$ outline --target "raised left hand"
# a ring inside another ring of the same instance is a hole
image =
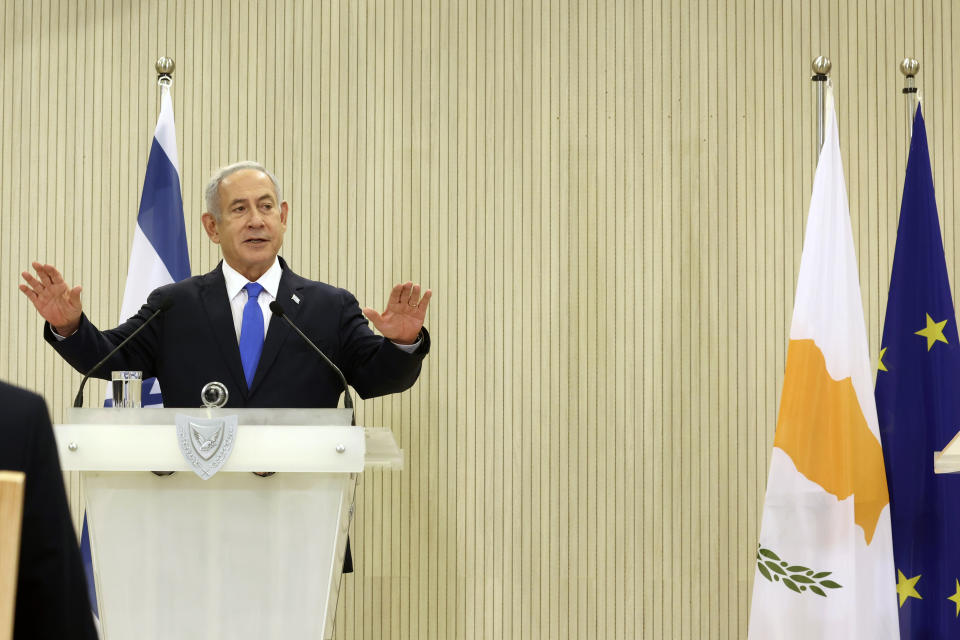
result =
[[[404,284],[397,284],[391,292],[387,307],[382,313],[370,308],[364,308],[363,313],[373,324],[376,329],[386,338],[398,344],[412,344],[416,342],[423,326],[427,308],[432,294],[431,290],[426,290],[421,297],[420,285],[409,281]]]

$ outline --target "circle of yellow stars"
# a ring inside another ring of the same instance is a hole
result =
[[[896,587],[899,600],[899,605],[901,609],[908,598],[923,599],[917,590],[916,585],[923,575],[917,575],[908,579],[898,568],[898,581]],[[955,607],[955,617],[960,618],[960,580],[955,579],[955,590],[953,594],[946,599],[954,603]]]

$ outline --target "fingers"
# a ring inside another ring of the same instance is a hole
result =
[[[40,315],[63,335],[67,335],[73,332],[66,330],[71,327],[75,328],[82,313],[81,293],[83,288],[79,286],[70,288],[56,268],[51,265],[33,261],[32,265],[36,273],[36,277],[25,271],[21,273],[26,284],[21,283],[18,288],[31,302]]]
[[[429,304],[430,300],[432,296],[432,290],[428,289],[424,293],[423,297],[419,300],[419,304],[417,306],[419,310],[424,315]]]
[[[33,262],[32,265],[37,274],[35,279],[28,271],[21,272],[23,277],[35,291],[39,292],[46,287],[51,286],[58,285],[64,282],[63,278],[59,271],[52,265],[47,264],[45,265],[38,262]]]
[[[46,286],[40,282],[37,278],[33,277],[29,272],[25,271],[21,273],[23,278],[36,294],[40,292]],[[20,285],[22,290],[25,285]]]
[[[52,265],[45,265],[38,262],[33,262],[32,265],[37,273],[40,280],[44,285],[49,286],[56,283],[58,278],[62,280],[59,273]]]
[[[398,284],[393,287],[390,296],[389,303],[400,303],[401,299],[400,299],[402,291],[404,284]]]
[[[397,284],[393,289],[391,293],[391,304],[401,305],[399,308],[394,308],[394,312],[410,312],[415,309],[417,313],[425,310],[432,294],[431,290],[426,290],[421,298],[421,286],[410,281],[403,284]]]
[[[74,307],[79,308],[81,307],[81,298],[82,286],[78,285],[69,291],[68,297],[70,302]]]
[[[410,280],[402,285],[398,301],[401,304],[409,304],[413,284]]]
[[[382,319],[381,314],[374,309],[370,308],[364,308],[362,311],[365,317],[366,317],[375,325],[373,326],[378,326]]]
[[[44,265],[35,261],[30,264],[36,272],[39,280],[45,285],[49,284],[49,280],[45,275],[45,270]]]
[[[432,294],[431,290],[428,289],[421,298],[421,288],[419,284],[412,285],[411,293],[407,301],[407,306],[418,311],[425,311],[427,305]]]
[[[35,304],[45,304],[54,298],[64,297],[67,303],[80,309],[80,294],[83,289],[79,286],[70,289],[57,269],[52,265],[33,262],[32,266],[36,270],[37,278],[27,271],[20,272],[26,284],[19,284],[20,290]]]
[[[48,276],[53,284],[58,284],[63,282],[63,278],[59,271],[52,265],[48,264],[43,266]]]
[[[20,284],[19,288],[32,302],[36,303],[39,297],[37,293],[32,289],[24,284]]]

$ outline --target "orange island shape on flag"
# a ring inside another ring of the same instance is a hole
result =
[[[854,521],[863,529],[867,545],[871,542],[882,510],[889,502],[881,444],[868,427],[850,377],[835,381],[829,374],[823,354],[812,339],[794,340],[789,343],[781,403],[774,444],[788,455],[801,474],[841,500],[854,495]]]

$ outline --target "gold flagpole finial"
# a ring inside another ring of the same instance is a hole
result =
[[[832,66],[831,60],[824,56],[818,56],[811,62],[811,68],[815,75],[819,76],[821,75],[825,76],[830,73]]]
[[[918,74],[920,65],[916,59],[908,58],[904,58],[899,65],[899,69],[904,76],[908,78],[913,78]]]
[[[175,67],[175,63],[173,59],[168,57],[159,57],[155,64],[155,68],[158,75],[158,83],[170,86],[172,83],[172,77]]]

